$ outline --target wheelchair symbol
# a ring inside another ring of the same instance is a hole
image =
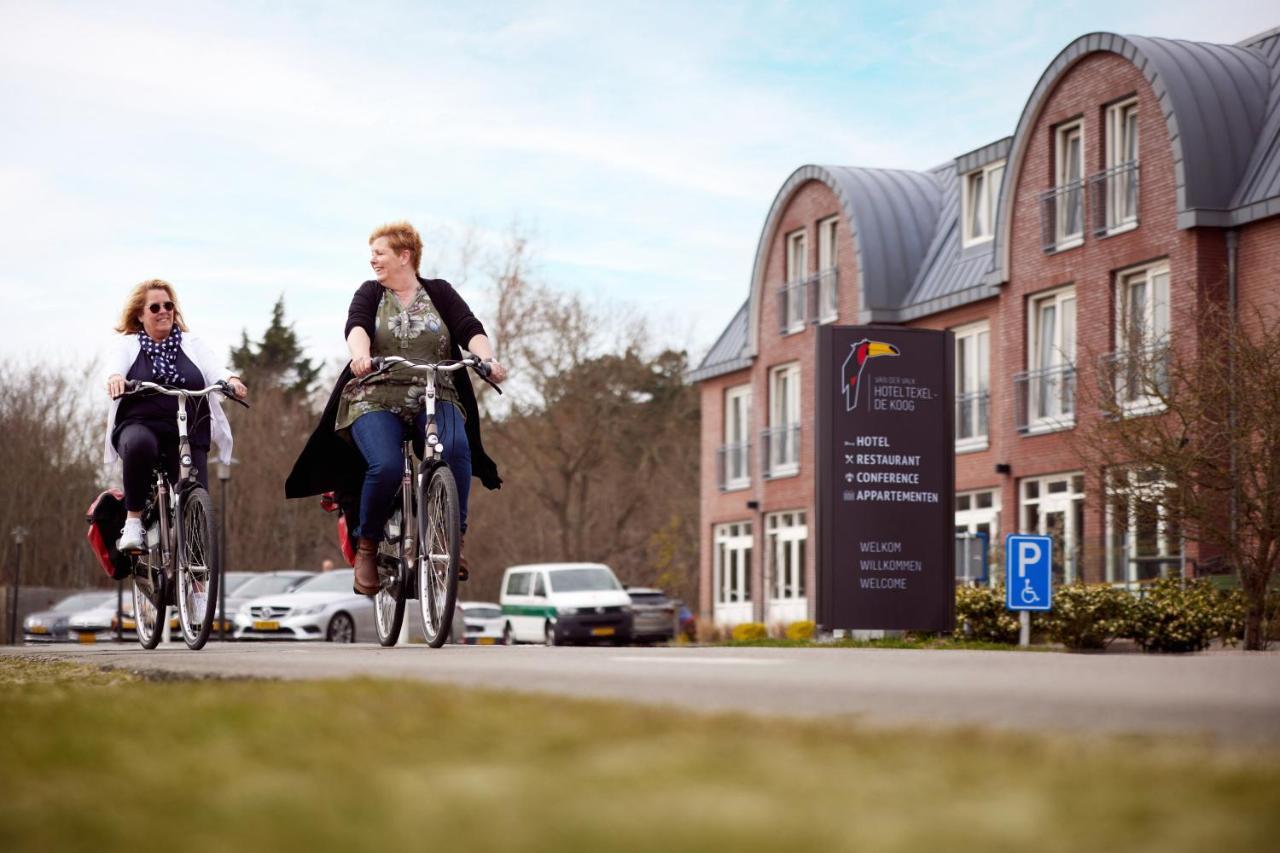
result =
[[[1029,577],[1025,579],[1025,585],[1020,593],[1022,602],[1029,605],[1039,603],[1040,600],[1037,593],[1032,587],[1031,579]]]

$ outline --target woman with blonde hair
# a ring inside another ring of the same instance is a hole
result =
[[[224,367],[208,344],[187,329],[173,285],[158,278],[141,282],[131,290],[115,330],[120,335],[107,360],[105,385],[111,401],[108,409],[104,462],[110,464],[121,458],[127,518],[117,546],[121,552],[134,553],[144,550],[145,535],[140,518],[150,491],[152,471],[161,463],[172,482],[178,477],[177,398],[161,395],[130,395],[121,399],[128,381],[141,380],[193,389],[203,388],[219,380],[227,380],[238,397],[245,397],[247,390],[230,368]],[[232,448],[231,431],[217,395],[208,396],[209,417],[196,417],[196,411],[188,412],[193,463],[201,483],[207,487],[207,456],[212,442],[218,446],[220,462],[230,463]],[[193,399],[188,405],[193,409],[203,403]]]

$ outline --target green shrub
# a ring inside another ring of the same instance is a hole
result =
[[[752,642],[764,640],[768,638],[768,634],[765,624],[754,622],[736,624],[732,629],[731,636],[733,642]]]
[[[1005,609],[1005,593],[1003,588],[961,586],[956,589],[956,612],[957,634],[966,638],[978,641],[1013,644],[1019,641],[1019,618]]]
[[[785,638],[790,641],[801,642],[811,641],[815,637],[816,626],[813,621],[805,620],[790,623],[786,626],[785,633]]]
[[[1220,635],[1233,619],[1229,597],[1222,595],[1209,581],[1163,578],[1145,586],[1139,598],[1134,602],[1131,612],[1131,629],[1128,633],[1147,651],[1179,653],[1199,651],[1207,648],[1213,638]]]
[[[1117,637],[1128,633],[1131,626],[1130,612],[1134,601],[1126,590],[1103,584],[1089,585],[1074,583],[1054,590],[1051,610],[1043,614],[1046,631],[1051,640],[1061,643],[1069,649],[1084,650],[1104,649]]]

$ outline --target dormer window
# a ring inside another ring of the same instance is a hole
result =
[[[993,237],[995,216],[1005,168],[1005,161],[1001,160],[967,173],[963,178],[964,246],[972,245],[988,241]]]

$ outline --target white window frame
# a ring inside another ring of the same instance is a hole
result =
[[[838,282],[836,270],[838,258],[839,215],[822,219],[817,223],[818,243],[818,323],[829,323],[838,320]]]
[[[1028,299],[1027,331],[1028,349],[1027,363],[1032,372],[1075,365],[1076,329],[1076,300],[1074,286],[1069,286],[1034,295]],[[1070,413],[1060,410],[1057,406],[1045,413],[1029,410],[1027,414],[1028,432],[1033,433],[1070,428],[1075,424],[1076,399],[1073,393]],[[1052,303],[1054,310],[1053,340],[1045,342],[1042,348],[1040,320],[1043,309]],[[1043,408],[1038,403],[1043,397],[1045,386],[1041,385],[1041,393],[1033,394],[1034,385],[1029,385],[1026,405],[1035,410]],[[1033,374],[1028,383],[1035,383],[1038,377]]]
[[[1138,100],[1136,96],[1109,106],[1106,111],[1106,165],[1108,173],[1105,197],[1107,234],[1116,234],[1136,228],[1138,223],[1137,183],[1131,204],[1126,186],[1122,186],[1121,176],[1113,175],[1109,170],[1138,161]],[[1137,181],[1136,173],[1131,179]]]
[[[987,534],[988,581],[991,586],[995,586],[1001,577],[1003,567],[998,565],[994,557],[1000,543],[999,534],[999,522],[1001,507],[1001,490],[995,486],[990,488],[971,490],[956,493],[956,510],[954,514],[954,525],[956,533],[966,533],[973,535],[982,532]],[[990,507],[976,507],[977,497],[981,494],[990,495],[991,503]],[[959,509],[960,504],[967,499],[968,505],[966,509]]]
[[[802,228],[785,235],[785,265],[787,296],[784,302],[786,315],[783,322],[784,335],[803,331],[806,327],[807,301],[806,289],[803,284],[808,274],[807,230]]]
[[[970,393],[987,392],[989,406],[990,372],[990,340],[989,321],[978,322],[952,329],[955,341],[955,392],[957,397]],[[990,413],[988,408],[986,422],[979,431],[976,423],[974,434],[965,438],[959,437],[961,432],[958,414],[955,447],[956,452],[974,452],[987,449],[989,445]],[[979,410],[976,405],[973,410],[976,422]]]
[[[745,449],[738,451],[726,450],[724,490],[728,491],[748,488],[751,482],[750,471],[750,453],[752,429],[751,417],[752,391],[751,385],[745,384],[726,388],[724,399],[724,427],[723,444],[727,447],[739,446]],[[741,476],[731,478],[729,454],[735,452],[742,453]]]
[[[1118,497],[1110,493],[1106,505],[1106,582],[1136,587],[1141,581],[1134,561],[1138,545],[1138,526],[1139,500],[1132,499],[1137,493],[1146,492],[1146,502],[1155,506],[1157,515],[1156,524],[1157,553],[1150,556],[1162,559],[1177,558],[1180,564],[1177,571],[1171,571],[1169,563],[1162,563],[1158,575],[1162,577],[1181,575],[1184,544],[1180,535],[1176,544],[1171,541],[1175,530],[1167,510],[1165,497],[1172,484],[1157,476],[1139,488],[1134,481],[1140,473],[1132,469],[1109,471],[1107,476],[1108,492],[1118,476],[1129,480],[1129,500],[1125,500],[1124,536],[1121,540],[1117,535],[1121,520],[1117,517]]]
[[[712,596],[714,621],[718,624],[729,625],[752,620],[751,578],[752,554],[754,546],[752,522],[748,520],[718,524],[713,527]]]
[[[769,455],[770,465],[768,473],[770,478],[799,475],[800,435],[792,430],[800,424],[800,362],[792,362],[771,368],[769,375],[769,425],[771,446]],[[772,451],[779,446],[792,450],[790,454],[779,454]],[[780,455],[791,457],[781,464],[777,461]],[[780,393],[780,384],[785,382],[786,394]],[[779,434],[771,431],[785,428],[787,432]]]
[[[1084,168],[1085,144],[1083,119],[1078,119],[1054,128],[1054,161],[1055,189],[1062,189],[1070,185],[1075,185],[1079,204],[1078,231],[1067,232],[1068,206],[1062,202],[1066,194],[1057,195],[1055,205],[1055,251],[1063,251],[1083,244],[1086,224],[1086,202],[1084,188]],[[1072,137],[1078,137],[1076,156],[1072,160],[1067,153]]]
[[[963,220],[962,245],[966,247],[986,243],[993,239],[996,212],[1006,164],[1006,160],[1000,160],[969,172],[963,176],[962,189],[962,202]]]
[[[806,568],[809,534],[805,510],[789,510],[767,514],[765,518],[765,563],[767,583],[767,621],[784,623],[802,620],[808,617]]]
[[[1113,367],[1119,373],[1126,372],[1131,349],[1132,295],[1135,288],[1141,284],[1146,294],[1142,308],[1140,347],[1144,350],[1138,357],[1144,360],[1152,359],[1170,344],[1170,267],[1167,259],[1117,272],[1115,279],[1115,312],[1114,335],[1117,360]],[[1135,416],[1164,410],[1159,396],[1140,394],[1130,397],[1123,381],[1118,378],[1115,387],[1123,413],[1128,416]]]
[[[1081,567],[1077,555],[1083,556],[1084,531],[1078,528],[1083,526],[1085,496],[1082,485],[1084,476],[1082,470],[1022,479],[1019,483],[1019,530],[1027,534],[1050,535],[1047,515],[1061,513],[1063,517],[1062,553],[1055,552],[1051,558],[1060,560],[1062,567],[1061,583],[1072,583],[1081,577]],[[1034,498],[1030,496],[1030,483],[1037,484],[1038,493]],[[1030,517],[1033,505],[1037,509],[1035,524]],[[1065,487],[1052,492],[1051,487],[1057,487],[1065,481]]]

